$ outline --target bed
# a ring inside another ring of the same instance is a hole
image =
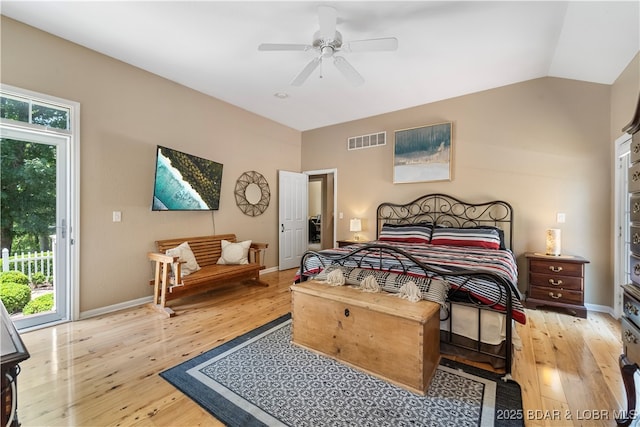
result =
[[[296,282],[312,280],[329,282],[337,269],[346,285],[361,285],[366,277],[373,276],[383,291],[402,295],[408,282],[418,287],[421,298],[441,304],[440,325],[441,352],[448,354],[455,354],[472,360],[491,363],[495,368],[504,368],[507,375],[511,373],[512,353],[519,340],[514,332],[514,322],[526,323],[526,315],[517,285],[517,266],[513,251],[513,208],[505,201],[493,201],[482,203],[468,203],[446,194],[429,194],[405,204],[383,203],[377,207],[376,240],[322,251],[308,251],[303,255]]]

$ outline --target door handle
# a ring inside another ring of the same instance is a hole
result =
[[[281,232],[284,232],[285,231],[284,226],[284,224],[281,224]]]

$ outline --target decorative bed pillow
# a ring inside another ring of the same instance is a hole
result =
[[[179,257],[178,262],[184,262],[181,267],[181,276],[185,276],[197,271],[201,268],[198,264],[194,255],[188,243],[189,242],[184,242],[177,247],[166,250],[166,255]]]
[[[431,243],[435,245],[465,246],[476,247],[480,247],[490,249],[500,249],[500,236],[497,230],[493,228],[435,228],[432,234]]]
[[[323,281],[327,279],[328,274],[337,269],[342,270],[345,284],[350,285],[360,286],[363,280],[368,277],[375,278],[382,290],[391,293],[400,293],[403,285],[409,282],[413,282],[418,288],[422,299],[438,303],[443,307],[450,287],[449,283],[443,280],[425,277],[404,275],[385,271],[365,269],[354,267],[348,267],[331,265],[314,277],[314,280]]]
[[[487,225],[485,226],[477,226],[472,228],[479,229],[490,229],[494,230],[498,233],[500,240],[500,245],[499,249],[504,250],[506,250],[506,246],[505,241],[504,232],[505,231],[500,228],[492,226]]]
[[[237,265],[238,264],[248,264],[248,254],[252,241],[248,240],[236,243],[230,242],[223,239],[221,243],[222,252],[220,257],[217,262],[217,264]]]
[[[432,228],[431,224],[426,223],[406,224],[391,224],[385,223],[382,227],[378,240],[383,241],[388,241],[408,243],[429,243],[431,238]]]

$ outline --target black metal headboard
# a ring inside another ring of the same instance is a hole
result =
[[[480,226],[494,226],[503,230],[505,244],[508,249],[513,249],[513,209],[509,203],[502,201],[493,201],[475,204],[466,202],[445,194],[428,194],[406,204],[384,203],[380,204],[377,209],[377,220],[376,239],[384,223],[401,224],[426,222],[445,226],[465,228]]]

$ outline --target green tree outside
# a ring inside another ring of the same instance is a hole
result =
[[[9,249],[10,253],[21,251],[25,252],[50,249],[49,237],[56,223],[56,146],[8,139],[0,139],[0,184],[1,188],[0,207],[0,247]],[[31,104],[23,100],[3,97],[0,100],[0,117],[23,122],[29,122],[29,111],[31,111],[30,123],[66,130],[69,126],[68,119],[68,111],[45,105]]]

